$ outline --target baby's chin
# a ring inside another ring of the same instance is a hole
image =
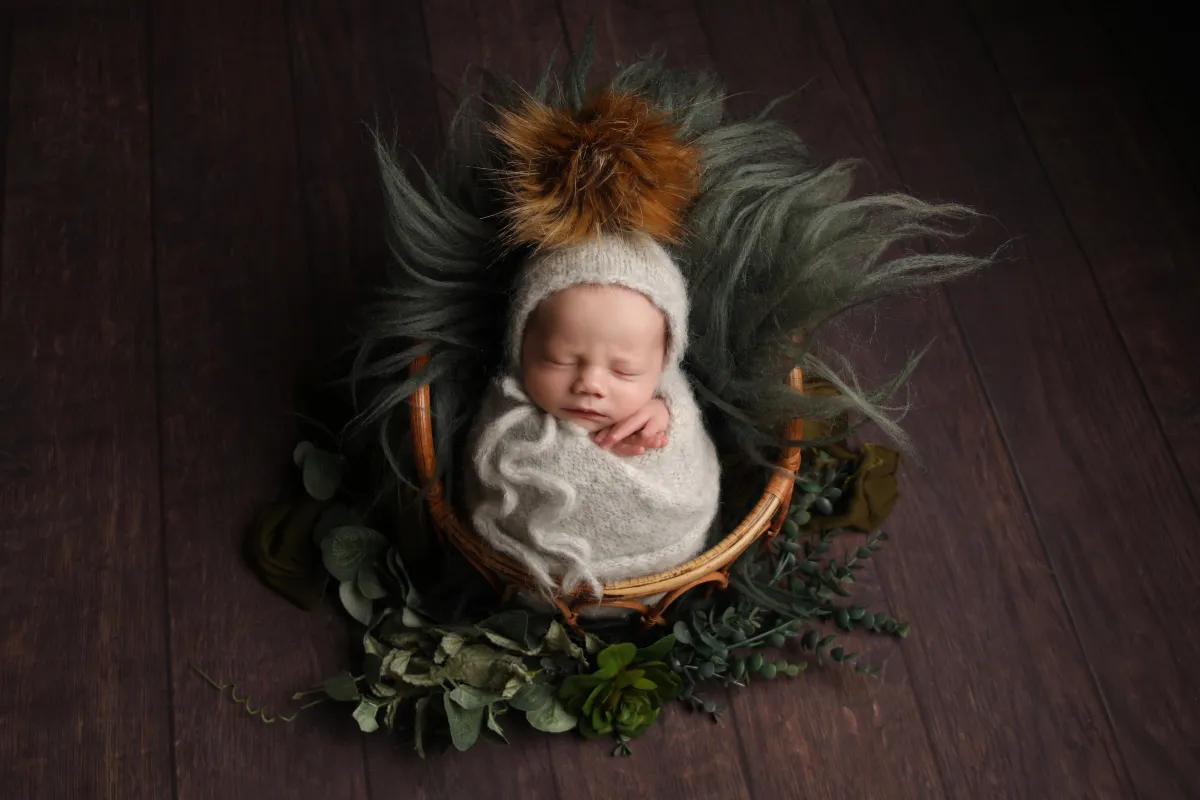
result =
[[[589,433],[593,433],[613,424],[613,421],[606,418],[591,418],[563,411],[554,412],[554,416],[562,420],[571,422],[585,430]]]

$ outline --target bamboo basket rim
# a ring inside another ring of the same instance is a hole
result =
[[[784,472],[774,472],[756,503],[733,531],[692,560],[665,571],[603,584],[603,594],[599,601],[590,600],[589,604],[642,606],[635,601],[655,595],[679,593],[706,581],[727,582],[725,572],[746,549],[765,534],[777,535],[786,514],[794,487],[794,475],[799,469],[801,457],[799,446],[787,446],[775,462]],[[514,559],[489,547],[472,528],[464,524],[446,496],[441,479],[434,480],[436,469],[430,400],[430,384],[424,383],[410,396],[410,415],[417,472],[422,486],[428,486],[426,501],[437,529],[487,577],[496,584],[489,571],[509,587],[534,588],[530,576]],[[802,438],[803,420],[794,418],[786,427],[787,440],[797,441]],[[797,365],[787,376],[787,384],[796,391],[803,391],[803,372]],[[423,354],[415,358],[409,373],[415,376],[429,361],[429,355]],[[582,596],[578,591],[571,598],[578,599]]]

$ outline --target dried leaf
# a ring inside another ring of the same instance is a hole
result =
[[[572,641],[565,627],[556,620],[551,622],[543,641],[545,649],[550,652],[562,653],[573,659],[582,659],[584,654],[582,649]]]
[[[488,706],[486,720],[488,728],[507,744],[508,741],[501,728],[496,718],[494,706]]]
[[[483,690],[467,685],[459,685],[449,693],[450,698],[461,707],[468,710],[486,707],[500,700],[502,696],[498,693]]]
[[[423,738],[425,729],[427,722],[427,717],[430,700],[430,696],[422,696],[415,702],[414,725],[414,747],[420,758],[425,758]]]
[[[360,702],[358,706],[352,714],[359,726],[361,731],[365,733],[370,733],[378,730],[377,716],[380,705],[368,699],[363,698]]]
[[[389,652],[385,655],[381,664],[381,675],[385,677],[396,678],[403,678],[406,674],[407,668],[413,655],[411,651],[397,649]]]
[[[434,662],[437,664],[443,664],[450,657],[457,653],[467,641],[460,633],[450,632],[443,636],[434,655]]]

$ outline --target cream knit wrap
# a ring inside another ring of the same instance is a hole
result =
[[[688,297],[684,277],[666,252],[648,236],[624,235],[603,237],[536,255],[524,268],[514,288],[506,347],[506,369],[492,381],[469,435],[464,486],[472,523],[482,539],[525,566],[545,593],[553,593],[556,577],[567,591],[583,584],[599,596],[601,583],[652,574],[687,562],[704,550],[719,506],[719,460],[681,365],[687,344]],[[657,393],[671,409],[667,445],[630,458],[597,447],[584,428],[540,410],[522,389],[520,363],[525,324],[536,306],[551,294],[577,284],[620,285],[641,292],[665,313],[669,330],[668,353]]]

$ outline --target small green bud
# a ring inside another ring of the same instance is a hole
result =
[[[706,701],[703,705],[703,711],[706,713],[711,714],[715,712],[717,707],[716,703],[713,701]]]
[[[795,538],[799,533],[799,526],[796,521],[792,519],[788,519],[783,523],[782,530],[783,535],[789,539]]]
[[[832,515],[833,511],[832,503],[825,497],[820,497],[814,502],[813,506],[817,511],[823,515]]]
[[[768,637],[768,642],[772,648],[779,648],[784,646],[786,640],[784,634],[780,632],[775,632]]]
[[[844,657],[844,649],[840,646],[833,648],[830,652],[830,657],[836,662],[841,662]]]
[[[804,635],[801,640],[801,644],[803,648],[811,650],[816,647],[818,638],[818,632],[814,629],[809,629]]]
[[[853,606],[849,611],[849,617],[853,620],[859,620],[863,618],[866,612],[865,607],[859,606]]]
[[[745,659],[739,658],[733,662],[730,672],[731,676],[736,680],[740,680],[745,674],[747,665]]]
[[[784,670],[788,677],[795,677],[799,675],[801,668],[798,664],[789,664]]]
[[[848,611],[844,608],[839,608],[836,613],[835,620],[838,627],[844,630],[848,630],[850,627],[850,620]]]
[[[875,627],[876,619],[874,615],[868,612],[869,613],[864,614],[861,620],[861,625],[868,630],[873,630]]]
[[[775,678],[777,673],[777,669],[774,663],[763,663],[759,670],[760,675],[764,678],[771,679]]]
[[[797,542],[789,540],[784,540],[779,543],[780,549],[788,553],[798,553],[801,549],[801,545]]]
[[[762,653],[756,652],[751,654],[747,661],[747,667],[752,671],[758,672],[764,664]]]

